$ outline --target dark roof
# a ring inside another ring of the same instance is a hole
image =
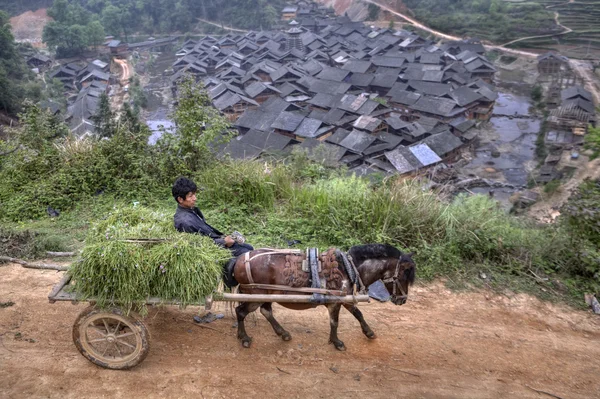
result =
[[[306,138],[298,147],[306,150],[309,158],[319,162],[339,162],[346,153],[348,151],[344,148],[333,144],[326,143],[313,138]]]
[[[442,158],[449,153],[462,146],[462,141],[457,137],[453,134],[449,132],[445,132],[430,136],[422,140],[420,143],[428,145],[440,158]]]
[[[389,88],[393,87],[393,86],[396,81],[398,77],[398,75],[393,75],[375,74],[375,76],[370,85],[376,87]]]
[[[317,93],[313,98],[307,101],[307,103],[321,108],[329,109],[336,106],[340,98],[340,95],[334,95],[323,93]]]
[[[259,157],[263,150],[260,148],[245,143],[240,140],[233,139],[226,145],[224,149],[219,152],[218,157],[221,158],[231,157],[233,159],[255,159]]]
[[[462,133],[466,132],[468,130],[476,124],[475,120],[470,120],[463,116],[462,116],[455,119],[450,122],[450,126]]]
[[[399,174],[409,173],[424,166],[418,159],[410,150],[408,147],[400,146],[394,150],[385,153],[385,157],[394,167]]]
[[[372,132],[380,126],[382,122],[380,119],[376,118],[366,115],[362,115],[354,121],[353,126],[354,128],[366,131]]]
[[[591,93],[580,86],[573,86],[568,88],[561,91],[561,98],[563,101],[579,97],[591,102],[592,101],[592,97]]]
[[[363,61],[351,59],[352,60],[347,61],[342,68],[342,69],[355,73],[366,73],[372,65],[373,64],[369,61]]]
[[[391,97],[392,102],[404,105],[411,105],[420,100],[421,94],[414,92],[410,92],[405,90],[401,90],[393,93]]]
[[[339,143],[339,145],[352,151],[358,153],[363,153],[371,144],[377,140],[374,136],[364,132],[354,129]]]
[[[282,150],[293,141],[293,139],[275,132],[264,132],[256,130],[250,130],[241,137],[240,141],[247,144],[252,145],[263,150],[280,151]]]
[[[444,116],[453,116],[465,110],[462,108],[458,108],[456,102],[452,100],[440,98],[424,96],[421,96],[418,101],[414,104],[410,106],[411,109],[428,113],[435,115]]]
[[[297,107],[287,102],[279,97],[271,97],[262,103],[259,109],[264,112],[275,112],[277,113],[291,109],[297,109]]]
[[[299,126],[305,117],[300,114],[292,112],[284,111],[279,114],[271,126],[273,128],[282,130],[290,132],[294,132]]]
[[[369,86],[375,77],[375,76],[371,74],[357,73],[353,73],[350,77],[347,82],[354,86],[365,88]]]
[[[263,131],[268,131],[272,130],[271,125],[275,120],[279,114],[279,112],[262,112],[258,110],[246,110],[243,115],[238,118],[234,125],[238,127]]]
[[[404,58],[396,57],[378,56],[374,56],[371,60],[372,63],[377,66],[389,67],[396,68],[400,68],[404,64],[405,60]]]
[[[358,96],[350,94],[346,94],[340,99],[338,105],[337,103],[337,108],[354,113],[358,113],[359,109],[368,101],[368,97],[362,96]]]
[[[241,102],[245,102],[252,105],[258,106],[258,103],[251,99],[232,92],[228,92],[220,97],[213,101],[213,105],[218,109],[222,111],[232,106]]]
[[[300,125],[294,133],[298,136],[308,138],[312,138],[319,137],[317,133],[322,124],[321,120],[313,119],[308,117],[303,119]]]
[[[265,92],[271,92],[276,94],[280,94],[281,92],[276,88],[270,85],[267,85],[261,82],[254,82],[244,89],[250,98],[254,98],[260,95]]]
[[[309,91],[316,93],[341,94],[343,94],[347,92],[351,85],[347,83],[343,83],[326,80],[319,79],[315,79],[309,86]]]
[[[326,141],[330,143],[336,144],[340,144],[351,132],[348,130],[342,128],[338,128],[334,133],[325,140]]]
[[[350,73],[349,71],[333,67],[324,67],[321,71],[316,77],[319,79],[323,79],[338,82],[342,82]]]
[[[462,107],[468,105],[477,101],[481,99],[482,97],[480,94],[468,88],[463,86],[454,90],[450,92],[450,95],[455,102]]]
[[[401,129],[409,125],[409,123],[400,119],[398,116],[391,116],[387,118],[386,117],[385,121],[392,129],[397,130]]]
[[[451,85],[439,83],[418,81],[412,81],[412,80],[408,82],[408,87],[413,88],[417,92],[423,94],[435,96],[442,96],[448,94],[452,89]]]

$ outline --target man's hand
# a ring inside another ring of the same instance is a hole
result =
[[[229,235],[224,237],[225,246],[227,247],[231,247],[235,242],[233,238]]]

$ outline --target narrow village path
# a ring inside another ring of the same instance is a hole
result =
[[[124,60],[115,58],[114,61],[121,67],[122,71],[121,79],[120,79],[122,84],[127,84],[128,81],[130,77],[130,69],[127,60]]]
[[[389,7],[381,4],[376,1],[370,0],[364,0],[365,2],[376,5],[381,8],[405,20],[420,29],[428,32],[443,39],[457,41],[463,40],[463,38],[446,34],[432,29],[416,20],[396,11]],[[538,54],[524,51],[507,48],[502,45],[483,45],[488,50],[496,50],[518,55],[533,57],[537,57]]]
[[[556,25],[564,29],[564,31],[562,32],[550,34],[533,36],[519,38],[506,43],[502,44],[502,46],[506,46],[522,41],[539,38],[552,37],[562,35],[564,35],[572,32],[573,30],[561,24],[558,18],[559,18],[560,14],[559,13],[555,11],[554,14],[554,18]]]
[[[514,43],[518,42],[532,39],[537,38],[551,37],[555,36],[564,35],[572,32],[573,30],[561,24],[559,20],[560,14],[555,11],[554,14],[554,18],[556,25],[564,29],[563,32],[551,34],[534,36],[524,37],[505,43],[501,46],[507,46]],[[563,5],[575,3],[575,0],[570,0],[567,2],[554,5],[550,5],[545,7],[547,9]]]
[[[239,29],[222,25],[211,21],[199,18],[196,18],[197,20],[211,25],[216,26],[222,29],[228,30],[236,32],[246,33],[250,32],[247,30]]]

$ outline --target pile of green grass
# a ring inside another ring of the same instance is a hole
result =
[[[210,238],[195,234],[179,233],[174,229],[170,215],[153,211],[143,207],[123,207],[115,210],[105,219],[95,224],[89,231],[81,259],[73,264],[69,272],[75,282],[74,289],[83,299],[94,299],[100,307],[120,306],[128,309],[145,310],[144,305],[148,297],[157,297],[164,301],[176,301],[183,306],[203,302],[205,296],[210,294],[216,289],[224,262],[231,257],[230,252],[216,246]]]

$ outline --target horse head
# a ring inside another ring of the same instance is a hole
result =
[[[388,263],[390,267],[387,270],[383,280],[386,287],[391,296],[391,302],[397,305],[401,305],[405,304],[407,300],[409,287],[414,283],[416,275],[415,264],[412,258],[415,253],[410,253],[406,254],[402,254],[397,258]]]
[[[354,260],[363,281],[367,286],[380,279],[383,281],[387,290],[391,296],[391,302],[397,305],[401,305],[406,303],[409,287],[414,283],[416,274],[415,263],[412,258],[413,253],[403,253],[392,245],[376,244],[353,246],[348,252]]]

